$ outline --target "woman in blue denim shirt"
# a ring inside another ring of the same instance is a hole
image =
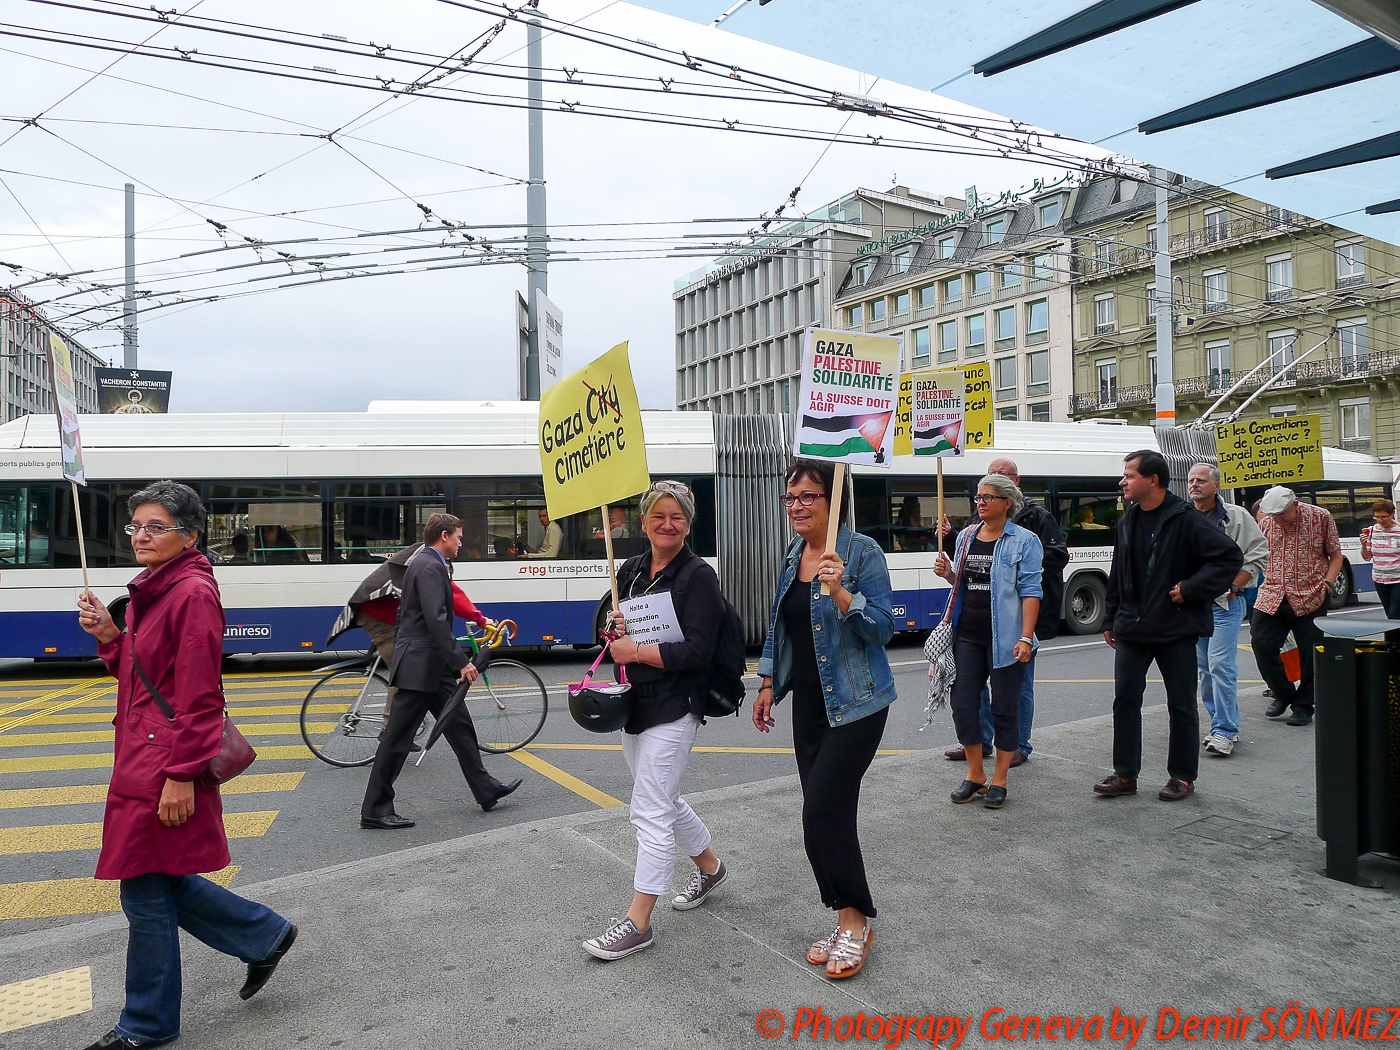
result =
[[[834,465],[799,459],[788,469],[784,504],[799,539],[790,546],[780,577],[759,672],[763,682],[753,708],[754,725],[764,733],[773,728],[772,705],[793,693],[793,739],[803,794],[804,843],[824,904],[839,913],[834,932],[811,946],[806,958],[836,980],[853,976],[862,969],[874,935],[870,922],[875,916],[856,830],[860,781],[874,757],[886,725],[887,707],[896,697],[894,682],[884,648],[894,633],[890,579],[883,553],[871,538],[840,528],[835,551],[826,548]]]
[[[1019,743],[1019,700],[1024,670],[1038,644],[1033,636],[1042,596],[1042,545],[1036,534],[1011,522],[1025,505],[1021,491],[1009,478],[989,473],[979,481],[976,502],[978,520],[965,528],[957,539],[956,568],[941,552],[934,571],[952,585],[949,616],[954,628],[956,675],[949,700],[959,741],[965,749],[968,776],[952,794],[952,802],[962,804],[984,795],[984,807],[999,808],[1005,804],[1008,771]],[[981,693],[989,677],[996,757],[995,771],[989,787],[983,765],[980,707]]]

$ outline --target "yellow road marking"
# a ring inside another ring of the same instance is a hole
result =
[[[76,878],[5,884],[0,884],[0,920],[44,918],[120,911],[119,883],[115,881],[100,881],[90,878]],[[239,872],[239,866],[234,865],[204,876],[219,885],[227,887]]]
[[[7,773],[49,771],[69,769],[88,769],[111,768],[114,757],[109,753],[65,755],[30,758],[0,759],[0,774]],[[315,757],[304,744],[292,745],[269,745],[256,747],[259,761],[285,759],[310,759]]]
[[[0,737],[0,748],[47,746],[109,742],[114,740],[115,730],[80,730],[46,733],[26,733]],[[273,723],[236,721],[239,729],[247,736],[267,737],[272,736],[301,736],[300,723]],[[339,723],[328,721],[307,722],[307,730],[313,734],[332,732]]]
[[[111,686],[89,693],[82,697],[54,704],[40,709],[31,713],[0,722],[0,734],[12,728],[32,722],[41,717],[72,707],[81,705],[115,688]]]
[[[794,748],[764,747],[695,746],[692,752],[723,753],[771,754],[790,755],[794,754]],[[599,751],[621,751],[621,745],[615,744],[535,743],[526,745],[527,750],[576,750]],[[876,755],[897,755],[914,753],[913,749],[904,750],[894,749],[881,749],[876,751]]]
[[[92,1005],[90,967],[81,967],[0,986],[0,1033],[12,1031],[61,1018],[91,1011]]]
[[[111,722],[113,717],[111,711],[105,712],[87,712],[56,715],[38,718],[29,723],[33,725],[63,725]],[[228,709],[232,716],[241,717],[288,715],[299,715],[302,709],[300,705],[250,706],[246,707],[230,704]],[[306,710],[313,714],[339,714],[348,710],[349,704],[313,704]]]
[[[87,850],[101,848],[103,826],[101,822],[46,825],[22,827],[0,828],[0,855],[9,855]],[[230,838],[257,838],[265,835],[279,811],[226,813],[223,817],[226,834]]]
[[[601,808],[610,808],[625,805],[621,801],[599,790],[543,760],[535,755],[525,751],[509,752],[510,756],[528,767]]]
[[[24,704],[0,710],[0,718],[31,704],[46,702],[69,693],[90,683],[78,682],[31,700],[27,700]]]
[[[105,802],[108,788],[106,784],[63,787],[0,790],[0,809],[25,809],[38,807],[98,803]],[[221,786],[219,793],[223,796],[295,790],[304,776],[303,771],[290,773],[245,774]]]

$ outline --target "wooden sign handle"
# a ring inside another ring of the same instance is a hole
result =
[[[937,459],[937,521],[935,526],[937,537],[937,550],[939,554],[943,554],[945,509],[944,496],[944,481],[942,457],[940,455]]]
[[[85,545],[80,505],[80,495],[77,483],[70,479],[73,501],[78,543],[80,555],[80,562],[82,570],[84,593],[90,593]]]
[[[610,520],[610,504],[603,504],[601,508],[602,518],[602,526],[609,569],[612,603],[613,612],[620,614],[616,570]]]
[[[845,463],[836,463],[829,509],[829,517],[825,550],[831,552],[835,551],[841,522],[843,502],[843,484],[847,468]],[[821,594],[830,596],[831,590],[830,585],[824,582],[821,586]]]

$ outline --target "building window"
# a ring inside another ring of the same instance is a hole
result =
[[[1154,252],[1158,250],[1158,228],[1156,224],[1152,224],[1147,227],[1147,249]]]
[[[1267,333],[1267,347],[1270,363],[1269,370],[1270,374],[1275,374],[1294,362],[1296,358],[1296,332],[1292,330],[1282,330]]]
[[[1116,402],[1118,379],[1118,364],[1116,359],[1107,359],[1096,363],[1098,398],[1101,407],[1109,406]]]
[[[858,304],[852,306],[847,309],[847,327],[851,329],[857,329],[863,326],[863,306]]]
[[[926,367],[930,360],[930,331],[928,327],[920,327],[912,331],[914,356],[912,364],[914,368]]]
[[[1035,256],[1033,260],[1033,266],[1032,279],[1039,281],[1048,281],[1053,279],[1055,274],[1054,257],[1052,253],[1042,253]]]
[[[1211,390],[1221,389],[1228,384],[1231,367],[1229,340],[1218,340],[1205,343],[1206,366],[1209,378],[1209,385]]]
[[[1005,421],[1018,421],[1018,410],[1017,406],[1008,406],[997,410],[997,419]]]
[[[971,290],[971,294],[975,296],[989,293],[991,290],[991,275],[990,271],[984,270],[974,271],[970,274]]]
[[[1291,254],[1266,258],[1266,276],[1267,282],[1266,299],[1271,301],[1289,298],[1293,295],[1293,271]]]
[[[1022,278],[1022,268],[1020,263],[1011,263],[1005,265],[1001,271],[1001,284],[1002,288],[1010,288],[1020,286]]]
[[[1047,422],[1051,421],[1050,406],[1049,402],[1041,402],[1030,405],[1030,420],[1034,422]]]
[[[893,313],[895,317],[905,316],[909,313],[910,295],[908,291],[896,293],[893,297]]]
[[[1337,284],[1340,288],[1365,282],[1365,242],[1357,241],[1340,242],[1336,245],[1337,263]]]
[[[986,224],[987,236],[987,244],[999,244],[1004,238],[1006,230],[1007,222],[1005,218],[1001,218],[990,221]]]
[[[1210,244],[1224,242],[1229,237],[1229,222],[1226,209],[1222,208],[1207,209],[1204,214],[1205,222],[1205,235],[1206,243]]]
[[[967,345],[967,356],[980,356],[985,354],[985,314],[980,313],[966,317]]]
[[[962,280],[960,276],[946,279],[942,283],[942,298],[945,303],[959,302],[962,297]]]
[[[924,309],[933,308],[936,304],[936,287],[932,284],[923,286],[918,289],[918,305],[920,309]]]
[[[874,323],[881,323],[885,320],[886,308],[886,301],[881,297],[880,299],[873,300],[868,303],[870,320]]]
[[[940,363],[955,360],[957,356],[958,345],[957,340],[957,322],[952,320],[942,322],[937,326],[939,343],[939,352],[938,357]]]
[[[1042,396],[1050,394],[1050,352],[1047,350],[1026,354],[1027,384],[1027,396]]]
[[[938,259],[951,259],[954,254],[956,246],[956,237],[953,235],[939,237],[935,243],[935,257]]]
[[[1061,202],[1057,199],[1039,205],[1039,227],[1043,228],[1054,226],[1059,220]]]
[[[1039,299],[1026,304],[1025,312],[1027,319],[1027,333],[1026,344],[1032,345],[1048,341],[1048,299]]]
[[[781,332],[785,330],[787,326],[786,319],[786,297],[780,296],[774,299],[775,332]]]
[[[1158,354],[1156,350],[1148,351],[1147,358],[1149,379],[1149,383],[1154,392],[1158,382]]]
[[[1219,312],[1228,308],[1228,274],[1224,268],[1204,272],[1204,299],[1206,312]]]
[[[1145,286],[1145,298],[1144,296],[1146,322],[1149,323],[1155,322],[1157,317],[1157,305],[1156,288],[1155,283],[1150,283]]]
[[[898,273],[906,272],[909,268],[913,252],[907,251],[903,251],[895,254],[892,258],[892,268],[893,272]]]
[[[1369,337],[1365,318],[1341,321],[1337,324],[1342,376],[1364,374],[1369,368]]]
[[[1016,344],[1016,331],[1015,306],[996,309],[995,313],[996,335],[996,350],[1004,350],[1014,348]]]
[[[1116,330],[1116,309],[1114,292],[1095,296],[1094,302],[1095,312],[1095,330],[1096,334],[1110,333]]]
[[[1371,440],[1371,427],[1369,398],[1353,398],[1339,401],[1342,444],[1344,448],[1360,450],[1370,448]]]
[[[1009,396],[1015,396],[1017,392],[1017,378],[1016,357],[997,358],[995,365],[996,395],[998,399]]]
[[[1271,418],[1279,418],[1291,416],[1297,414],[1297,403],[1289,403],[1291,404],[1274,405],[1269,407],[1269,414]]]
[[[1104,270],[1113,265],[1115,244],[1113,239],[1099,239],[1095,245],[1095,257],[1098,270]]]

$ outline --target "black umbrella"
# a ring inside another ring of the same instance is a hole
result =
[[[415,765],[421,763],[423,757],[433,746],[460,712],[465,711],[465,698],[471,684],[468,680],[462,679],[438,716]],[[493,651],[490,647],[480,649],[470,662],[479,672],[484,672],[489,666]]]

